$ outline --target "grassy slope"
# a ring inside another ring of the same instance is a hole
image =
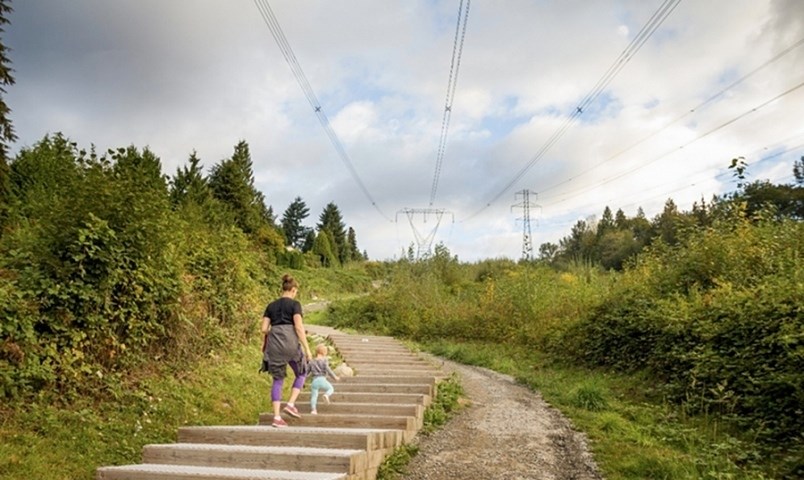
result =
[[[103,400],[95,401],[84,399],[67,406],[57,406],[50,403],[37,403],[15,414],[8,410],[1,413],[0,422],[0,477],[7,479],[92,479],[96,466],[135,463],[140,463],[141,449],[144,444],[176,442],[177,428],[184,425],[237,424],[256,424],[259,412],[268,407],[267,394],[269,390],[267,377],[258,374],[259,346],[256,337],[253,344],[235,347],[227,352],[213,352],[190,371],[153,371],[147,378],[103,395]]]
[[[160,364],[153,364],[150,371],[138,372],[127,378],[106,383],[114,386],[92,398],[82,398],[68,402],[61,401],[51,392],[42,392],[39,399],[31,405],[16,404],[0,405],[0,479],[34,479],[40,480],[93,479],[97,466],[140,463],[142,446],[146,444],[175,442],[178,428],[183,425],[256,424],[259,413],[269,409],[269,376],[259,374],[261,336],[258,331],[259,317],[265,305],[254,305],[254,335],[248,345],[233,345],[214,351],[188,369],[172,369]],[[368,291],[371,281],[362,266],[351,268],[290,271],[301,283],[299,299],[304,303],[348,297]],[[318,313],[305,314],[306,322],[315,323]],[[290,382],[285,383],[286,390],[290,390]]]

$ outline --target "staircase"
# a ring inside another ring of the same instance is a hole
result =
[[[290,427],[278,429],[271,426],[272,413],[260,413],[258,425],[181,427],[178,432],[178,443],[147,445],[143,448],[142,464],[97,468],[97,480],[183,480],[188,479],[225,480],[374,480],[383,459],[401,445],[412,440],[422,426],[424,410],[435,396],[437,383],[444,375],[439,369],[421,358],[391,337],[349,335],[324,327],[310,325],[307,331],[328,337],[356,375],[333,383],[335,390],[330,403],[318,401],[318,415],[310,415],[309,391],[303,390],[296,404],[303,418],[286,417]]]

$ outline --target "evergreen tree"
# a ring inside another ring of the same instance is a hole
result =
[[[207,181],[203,176],[200,160],[194,150],[189,159],[189,165],[177,169],[176,173],[170,183],[170,195],[171,203],[175,206],[182,204],[186,202],[191,202],[197,205],[203,205],[211,199],[211,193]]]
[[[222,161],[213,167],[208,180],[210,188],[214,196],[230,209],[235,219],[236,224],[245,232],[251,234],[256,232],[267,224],[273,225],[273,212],[265,206],[264,195],[255,188],[251,159],[248,144],[244,141],[240,141],[235,147],[231,158]]]
[[[660,237],[663,241],[669,245],[675,245],[677,242],[678,227],[680,216],[677,207],[671,197],[666,202],[662,213],[656,216],[653,222],[652,228],[656,237]]]
[[[109,150],[109,154],[114,161],[113,172],[120,178],[132,182],[136,187],[154,189],[167,195],[167,177],[162,174],[161,161],[154,153],[150,151],[147,147],[140,152],[133,145],[126,148],[119,148],[116,150]]]
[[[804,155],[799,160],[795,161],[793,169],[794,177],[798,185],[804,185]]]
[[[302,221],[309,216],[309,209],[301,198],[297,196],[284,212],[281,222],[281,227],[287,243],[297,248],[302,249],[305,243],[307,236],[307,229],[302,225]]]
[[[349,226],[347,234],[347,248],[348,256],[347,261],[356,261],[361,260],[362,256],[357,246],[355,230]]]
[[[630,220],[631,229],[634,237],[638,242],[640,246],[646,246],[652,241],[651,225],[645,215],[643,208],[639,206],[636,216]]]
[[[615,222],[610,208],[607,205],[604,209],[601,219],[598,223],[596,233],[598,238],[602,237],[606,233],[614,229],[615,227]]]
[[[337,206],[334,202],[330,202],[324,209],[319,218],[319,222],[317,226],[319,233],[326,230],[330,239],[333,251],[337,256],[340,263],[346,262],[347,246],[345,225],[340,212]]]
[[[315,242],[316,236],[314,229],[310,228],[305,228],[305,235],[303,244],[301,250],[306,253],[312,250]]]
[[[570,236],[562,238],[559,243],[560,249],[564,258],[588,261],[593,259],[593,251],[596,237],[595,232],[584,220],[580,220],[572,227]]]
[[[8,144],[14,142],[17,138],[10,117],[10,109],[5,101],[6,87],[15,83],[10,66],[10,60],[8,56],[8,50],[0,38],[0,235],[2,235],[2,228],[5,221],[10,200],[10,172],[8,154]],[[8,1],[0,0],[0,34],[4,33],[4,26],[9,23],[9,15],[13,9]]]
[[[327,230],[324,229],[319,231],[318,235],[316,237],[313,245],[312,252],[318,256],[322,266],[327,267],[339,266],[339,260],[337,256],[334,252],[333,246],[328,234]]]
[[[628,228],[628,220],[622,209],[618,209],[615,215],[615,220],[614,222],[616,229],[621,230]]]

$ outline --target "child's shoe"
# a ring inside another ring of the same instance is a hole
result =
[[[288,426],[287,422],[283,419],[280,416],[279,418],[275,417],[272,422],[272,426],[276,428],[287,428]]]
[[[317,410],[311,410],[310,414],[313,415],[317,415]]]

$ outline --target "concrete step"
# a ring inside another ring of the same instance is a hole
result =
[[[354,369],[356,377],[344,377],[335,386],[336,390],[329,405],[321,398],[318,403],[318,415],[309,415],[309,390],[300,394],[297,404],[303,415],[299,419],[283,416],[290,426],[283,428],[271,427],[272,413],[262,413],[259,418],[260,425],[180,427],[178,433],[178,443],[169,445],[146,445],[143,449],[143,463],[139,465],[100,467],[95,472],[98,480],[187,480],[191,479],[224,480],[374,480],[384,459],[401,445],[412,440],[422,425],[425,409],[431,402],[439,380],[446,377],[431,357],[421,356],[391,337],[364,335],[346,335],[331,329],[321,330],[331,340],[347,364]]]
[[[347,363],[353,370],[356,376],[388,375],[411,376],[425,375],[428,376],[437,376],[444,374],[433,367],[423,366],[403,366],[389,365],[379,366],[371,364],[353,364]]]
[[[402,344],[386,343],[374,343],[352,342],[333,342],[333,344],[338,351],[351,349],[368,350],[391,350],[399,352],[411,352],[413,350]]]
[[[432,396],[434,389],[434,385],[426,384],[394,384],[372,383],[339,383],[335,388],[336,392],[349,393],[353,392],[366,393],[382,393],[405,394],[423,394]]]
[[[419,394],[372,393],[358,392],[341,392],[337,391],[331,397],[332,403],[380,403],[403,404],[418,404],[426,406],[430,404],[431,398],[429,395]],[[298,397],[298,401],[303,402],[309,402],[310,396],[309,392],[302,391]]]
[[[241,445],[176,443],[178,444],[158,444],[146,445],[143,449],[143,464],[162,464],[233,468],[264,469],[293,471],[345,473],[351,475],[359,474],[368,468],[367,452],[363,450],[257,446]]]
[[[141,464],[111,467],[101,467],[96,470],[96,480],[180,480],[193,479],[216,480],[344,480],[348,479],[347,474],[319,472],[300,472],[235,468],[224,468],[192,466]]]
[[[359,363],[364,363],[378,365],[378,366],[391,364],[396,365],[431,366],[430,363],[418,357],[412,356],[382,356],[360,355],[344,355],[343,358],[348,364]]]
[[[363,361],[385,363],[391,362],[394,363],[404,362],[423,363],[428,363],[421,357],[411,353],[398,353],[376,352],[360,352],[350,351],[348,352],[339,352],[342,358],[347,359],[347,361]]]
[[[404,359],[389,357],[384,358],[380,360],[373,359],[369,357],[348,356],[344,356],[343,359],[345,363],[350,366],[355,365],[372,365],[378,367],[395,367],[404,368],[408,367],[417,368],[434,368],[432,365],[419,359]]]
[[[405,346],[364,346],[350,345],[348,346],[340,346],[335,348],[340,352],[348,354],[351,353],[362,353],[385,354],[416,354]]]
[[[398,430],[378,429],[332,428],[289,427],[280,429],[269,426],[259,425],[255,426],[219,426],[179,427],[178,441],[182,443],[209,443],[216,444],[326,448],[356,449],[370,451],[394,448],[400,445],[403,437]]]
[[[347,377],[343,377],[335,384],[337,385],[345,383],[353,384],[360,383],[377,383],[400,384],[424,384],[433,385],[437,383],[438,379],[436,376],[426,376],[422,375],[412,376],[390,375],[357,375],[359,376]]]
[[[340,341],[344,342],[363,343],[388,343],[402,345],[402,342],[390,336],[362,335],[340,334],[330,334],[329,339],[335,343]]]
[[[401,416],[412,416],[419,418],[423,416],[424,406],[419,404],[396,404],[362,403],[338,403],[334,402],[327,405],[320,396],[317,406],[318,414],[337,414],[360,415],[378,415]],[[297,402],[296,406],[303,415],[309,413],[310,409],[310,402]]]
[[[309,427],[338,428],[344,428],[412,430],[417,429],[418,421],[414,416],[402,416],[335,414],[320,414],[316,415],[302,414],[301,419],[288,416],[284,417],[290,426]],[[259,418],[260,425],[270,425],[273,419],[273,413],[260,413]]]

